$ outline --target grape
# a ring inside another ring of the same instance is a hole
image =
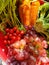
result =
[[[9,32],[9,28],[5,28],[7,29],[4,31]]]
[[[8,39],[7,44],[11,44],[11,41],[9,40]]]
[[[7,58],[8,50],[6,46],[5,45],[1,45],[0,43],[0,56],[4,62],[5,60],[6,62]]]
[[[23,29],[22,31],[21,29],[20,34],[23,35],[24,33]]]
[[[8,39],[6,38],[3,39],[6,40],[8,42],[7,44],[9,44],[9,48],[8,48],[8,56],[10,60],[10,64],[9,65],[45,65],[49,63],[49,61],[48,61],[49,59],[46,58],[47,57],[47,52],[46,52],[46,49],[47,49],[47,43],[43,36],[40,35],[38,35],[38,33],[36,32],[34,28],[30,26],[28,27],[27,25],[25,28],[26,28],[26,32],[24,32],[23,30],[20,31],[20,30],[19,30],[15,27],[14,28],[10,28],[10,29],[9,28],[6,30],[6,35],[5,36],[8,36]],[[9,30],[11,30],[9,31]],[[44,61],[46,61],[44,62]],[[45,62],[47,62],[45,63]],[[9,30],[8,30],[9,29]],[[41,64],[40,64],[41,63]]]
[[[12,36],[12,40],[16,40],[16,36]]]
[[[43,57],[47,56],[47,53],[45,49],[41,49],[40,51],[39,49],[39,55],[41,56],[45,56]]]
[[[16,62],[16,58],[15,60],[14,56],[11,56],[9,59],[11,63],[14,62]]]
[[[25,50],[24,53],[24,58],[25,60],[29,58],[29,52],[28,54]]]
[[[23,52],[17,52],[15,56],[16,60],[22,61],[23,59],[24,61],[24,56]]]
[[[47,65],[48,64],[49,65],[49,59],[47,57],[43,57],[39,56],[36,61],[36,65]]]
[[[21,62],[21,65],[27,65],[27,62]]]
[[[9,64],[12,65],[21,65],[16,61],[12,63]]]
[[[15,36],[17,36],[17,34],[15,33],[12,34]]]
[[[8,37],[10,33],[9,32],[5,33],[7,34]]]
[[[18,30],[16,30],[16,34],[19,34],[21,32]]]
[[[21,39],[20,35],[19,37],[18,35],[16,38],[17,41]]]
[[[44,39],[42,42],[42,46],[45,48],[49,47],[48,46],[46,41]]]
[[[29,58],[28,62],[27,60],[27,65],[35,65],[35,63],[33,59],[31,58]]]
[[[8,31],[12,34],[14,31],[15,30],[11,29]]]
[[[7,44],[7,40],[5,40],[3,41],[5,45]]]
[[[13,28],[14,32],[18,29],[16,27]]]
[[[9,39],[12,39],[12,36],[14,35],[10,34],[9,35]]]
[[[6,39],[7,41],[8,37],[7,34],[6,36],[5,34],[4,39]]]

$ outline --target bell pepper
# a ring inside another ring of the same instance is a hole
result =
[[[25,26],[28,25],[26,26],[30,25],[30,1],[28,0],[23,0],[25,1],[22,0],[22,3],[19,8],[19,13],[21,21]]]
[[[21,21],[25,26],[34,25],[35,22],[38,14],[38,10],[40,5],[39,1],[34,1],[26,0],[22,0],[22,3],[19,7],[19,13]]]
[[[30,10],[30,15],[31,19],[30,17],[31,21],[31,25],[35,25],[34,24],[36,21],[38,14],[38,10],[40,5],[39,1],[33,1],[35,2],[31,2],[30,7],[31,5]]]

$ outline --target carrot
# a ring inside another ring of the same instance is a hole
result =
[[[34,24],[36,21],[38,14],[38,10],[40,5],[39,1],[33,1],[35,2],[31,2],[30,12],[31,14],[30,13],[31,21],[31,25],[35,25]]]

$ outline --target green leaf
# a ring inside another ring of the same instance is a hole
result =
[[[39,17],[38,17],[36,22],[34,26],[36,31],[40,33],[42,33],[47,37],[45,38],[49,39],[49,2],[48,2],[44,3],[44,4],[40,6],[39,13]]]
[[[2,12],[9,3],[9,0],[0,0],[0,15]]]

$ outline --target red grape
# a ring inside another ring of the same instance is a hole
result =
[[[23,59],[24,61],[24,55],[22,51],[19,52],[17,51],[15,56],[16,60],[22,61]]]
[[[8,31],[12,34],[14,32],[13,29],[11,29]]]
[[[6,32],[9,32],[9,28],[6,28]]]
[[[20,34],[23,35],[24,33],[23,29],[22,31],[21,29]]]
[[[12,36],[12,39],[15,43],[16,39],[16,36]]]
[[[1,44],[0,45],[0,56],[4,62],[5,60],[6,62],[7,58],[8,50],[6,46]]]
[[[21,39],[20,36],[17,36],[16,38],[16,42],[17,41]]]
[[[18,30],[16,30],[16,34],[19,34],[21,32]]]
[[[12,36],[14,35],[10,34],[9,35],[9,39],[12,39]]]
[[[8,37],[7,34],[6,36],[5,34],[4,39],[6,39],[7,41]]]
[[[36,61],[36,65],[47,65],[48,64],[49,65],[49,59],[46,57],[38,57]]]
[[[21,65],[27,65],[27,62],[23,61],[22,63],[21,61]]]
[[[14,32],[18,29],[16,27],[13,28]]]
[[[15,33],[12,34],[15,36],[17,36],[17,34]]]
[[[42,42],[42,46],[45,48],[49,47],[48,46],[46,40],[43,40]]]
[[[3,41],[5,45],[7,44],[7,40],[5,40]]]
[[[9,44],[11,44],[11,41],[9,40],[6,42]]]

